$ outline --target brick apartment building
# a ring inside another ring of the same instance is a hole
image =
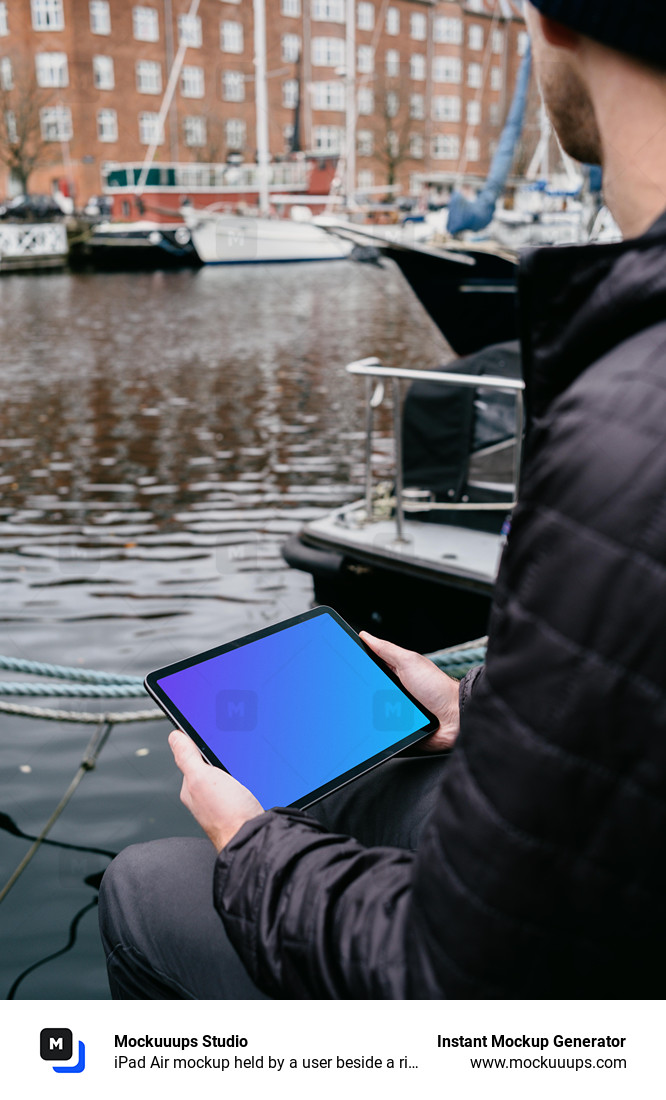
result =
[[[153,138],[158,135],[157,162],[223,162],[232,154],[251,162],[256,157],[253,0],[200,0],[197,15],[189,15],[189,0],[0,0],[0,195],[22,189],[18,173],[10,174],[3,151],[11,141],[42,145],[29,185],[32,191],[64,190],[80,204],[102,189],[102,167],[110,162],[141,162]],[[357,0],[352,7],[348,0],[266,0],[269,143],[273,158],[286,156],[292,144],[300,88],[299,146],[305,152],[334,155],[345,147],[346,93],[352,79],[356,98],[356,180],[361,191],[396,183],[406,192],[424,178],[446,182],[462,171],[473,176],[484,176],[507,111],[527,37],[516,0]],[[187,44],[182,69],[162,135],[157,133],[158,115],[174,58],[181,43]],[[345,69],[348,12],[352,10],[356,72],[350,78]]]

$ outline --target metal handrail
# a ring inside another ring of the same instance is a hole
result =
[[[371,379],[391,379],[393,396],[393,424],[396,470],[395,502],[396,542],[404,542],[404,511],[421,512],[442,510],[459,511],[505,511],[514,508],[517,500],[497,504],[493,503],[446,502],[405,504],[402,463],[402,447],[400,381],[404,379],[429,381],[451,386],[479,389],[490,389],[514,394],[516,401],[516,432],[514,470],[514,494],[518,488],[522,458],[522,443],[524,420],[524,381],[489,375],[468,375],[449,372],[387,367],[376,357],[370,357],[348,363],[345,370],[350,374],[364,377],[366,381],[366,444],[365,503],[367,521],[372,518],[373,502],[372,473],[371,467],[373,418],[374,408],[382,403],[371,383]]]

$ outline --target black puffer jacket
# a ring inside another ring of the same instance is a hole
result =
[[[362,847],[353,840],[328,834],[303,813],[276,809],[246,824],[217,860],[215,900],[228,932],[256,983],[275,997],[430,998],[455,997],[663,997],[666,985],[666,216],[643,237],[616,245],[539,250],[526,258],[521,269],[524,358],[530,419],[519,500],[498,580],[486,669],[476,680],[441,792],[418,853]]]

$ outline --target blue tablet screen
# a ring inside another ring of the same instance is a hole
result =
[[[428,717],[408,699],[329,614],[322,614],[159,679],[158,684],[230,773],[253,792],[265,808],[295,802],[428,725]]]

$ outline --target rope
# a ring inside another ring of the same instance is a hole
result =
[[[101,721],[117,724],[165,719],[164,713],[158,709],[139,711],[113,712],[101,712],[70,711],[8,703],[0,700],[0,713],[5,713],[16,716],[33,717],[39,719],[67,722],[90,724],[95,724]]]
[[[72,667],[0,655],[0,670],[31,674],[51,678],[63,679],[78,683],[128,685],[142,685],[141,677],[134,675],[126,675]]]
[[[43,697],[125,698],[134,698],[145,697],[145,690],[142,684],[132,685],[109,685],[32,683],[27,681],[18,682],[0,681],[0,695]]]

